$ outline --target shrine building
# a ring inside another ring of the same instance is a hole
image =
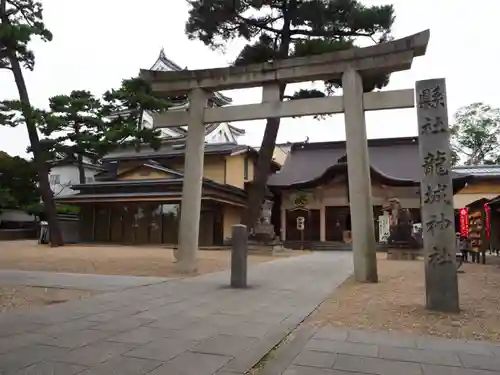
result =
[[[118,148],[104,157],[99,165],[101,172],[96,174],[93,180],[83,184],[71,184],[74,193],[54,198],[57,203],[80,207],[79,241],[122,244],[159,244],[176,245],[178,241],[178,232],[183,183],[187,126],[161,128],[162,146],[156,151],[145,145],[138,151],[132,148]],[[232,225],[240,223],[242,213],[246,205],[248,189],[253,179],[258,153],[256,149],[239,143],[239,138],[245,134],[244,130],[223,122],[206,125],[205,130],[205,151],[199,238],[199,246],[222,246],[231,236]],[[181,71],[181,67],[166,57],[163,49],[151,69],[158,71]],[[233,100],[217,91],[209,97],[207,106],[218,107],[230,104]],[[171,110],[185,111],[190,107],[187,97],[179,97],[172,104]],[[149,128],[154,127],[154,116],[145,111],[141,126]],[[271,171],[279,170],[279,164],[273,160]],[[280,160],[281,154],[276,154],[276,160]]]
[[[346,141],[338,142],[298,143],[292,145],[282,168],[269,178],[268,185],[275,197],[275,203],[280,206],[280,217],[274,221],[279,223],[278,230],[281,238],[287,246],[294,247],[300,242],[307,241],[309,248],[324,248],[324,244],[347,244],[351,242],[351,226],[349,200],[349,183],[347,170]],[[375,238],[380,241],[379,217],[383,216],[382,208],[387,206],[392,199],[398,199],[402,208],[408,209],[412,221],[416,223],[421,222],[420,185],[422,170],[419,160],[418,136],[401,138],[375,139],[368,140],[371,175]],[[451,172],[455,193],[465,186],[469,175]],[[297,218],[304,218],[304,227],[302,231],[297,228]]]
[[[157,244],[176,245],[178,241],[180,207],[184,177],[185,138],[175,138],[165,141],[157,151],[145,146],[139,152],[134,149],[117,150],[103,157],[102,165],[105,170],[97,175],[95,181],[91,183],[72,185],[72,189],[79,192],[75,194],[56,198],[56,202],[80,207],[80,241],[87,242],[126,244]],[[200,246],[223,246],[231,236],[233,224],[239,224],[246,205],[249,185],[253,179],[258,153],[250,147],[233,143],[206,143],[205,148],[199,240]],[[280,167],[273,163],[273,173]]]

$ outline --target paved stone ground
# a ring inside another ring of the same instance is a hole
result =
[[[500,345],[486,342],[472,342],[405,335],[387,332],[375,332],[329,328],[298,328],[287,343],[277,349],[275,359],[268,363],[260,375],[361,375],[365,374],[386,375],[491,375],[500,374]]]
[[[30,286],[62,288],[101,291],[112,291],[148,285],[167,281],[173,279],[157,277],[145,277],[123,276],[85,274],[65,273],[61,273],[37,271],[0,270],[0,285]]]
[[[86,300],[69,302],[37,310],[0,315],[0,374],[49,375],[101,375],[161,375],[214,375],[243,374],[256,363],[309,314],[352,272],[352,255],[348,253],[317,253],[284,259],[251,266],[249,270],[249,288],[245,290],[228,289],[229,275],[227,271],[187,279],[175,280],[98,295]]]

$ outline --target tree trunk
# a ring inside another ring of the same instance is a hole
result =
[[[280,124],[280,118],[272,118],[267,120],[266,126],[258,156],[257,165],[255,169],[253,182],[250,186],[249,191],[249,195],[246,209],[242,219],[242,224],[246,225],[248,229],[248,233],[251,233],[256,222],[259,217],[262,204],[264,200],[267,189],[267,180],[271,170],[271,165]],[[291,40],[290,33],[291,20],[293,16],[292,14],[296,6],[296,0],[291,0],[290,3],[284,2],[283,15],[283,22],[281,42],[277,56],[280,59],[288,57],[289,49]],[[280,99],[282,100],[285,92],[286,84],[280,85]]]
[[[84,170],[83,160],[83,156],[81,155],[77,155],[77,164],[79,175],[79,182],[80,184],[84,184],[86,183],[85,168]]]
[[[23,107],[23,114],[25,118],[26,125],[37,171],[41,196],[43,201],[45,214],[49,225],[50,243],[51,247],[63,246],[62,234],[58,220],[56,208],[53,197],[53,193],[50,187],[48,174],[49,170],[45,161],[42,156],[39,139],[26,85],[22,72],[20,64],[14,53],[8,50],[8,55],[12,70],[18,90],[20,101]]]
[[[260,214],[261,207],[267,190],[267,180],[270,173],[272,158],[274,151],[275,145],[280,123],[280,118],[268,119],[260,149],[259,150],[257,165],[255,169],[253,181],[250,185],[249,191],[249,195],[246,209],[241,222],[248,227],[248,233],[251,233],[251,230],[254,226]],[[280,94],[284,91],[280,89]]]

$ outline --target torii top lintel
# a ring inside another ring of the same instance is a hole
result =
[[[210,69],[176,71],[172,72],[141,70],[141,77],[151,84],[154,91],[161,94],[170,95],[184,94],[195,88],[201,88],[212,91],[246,88],[260,86],[268,82],[279,82],[288,83],[339,78],[350,67],[366,76],[374,74],[385,74],[410,69],[414,57],[425,55],[430,36],[430,30],[426,30],[416,34],[389,42],[363,48],[358,48],[303,57],[289,58],[272,62]]]

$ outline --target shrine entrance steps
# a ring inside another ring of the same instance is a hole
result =
[[[299,250],[301,249],[317,251],[352,251],[352,245],[347,243],[330,241],[325,241],[321,242],[319,241],[315,241],[309,242],[307,241],[303,243],[299,241],[284,241],[284,247],[290,249]],[[387,251],[387,245],[383,244],[377,244],[376,251]]]

